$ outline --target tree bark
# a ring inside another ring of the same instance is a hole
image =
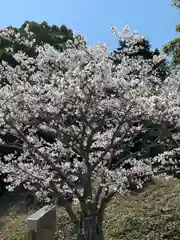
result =
[[[77,236],[77,240],[104,240],[104,237],[102,225],[101,218],[97,209],[95,203],[90,203],[92,204],[86,205],[86,206],[88,210],[87,214],[82,214],[81,217],[80,221],[79,230]]]
[[[102,224],[99,220],[99,219],[98,215],[92,215],[94,216],[89,216],[83,219],[83,225],[79,232],[78,232],[77,236],[77,240],[104,240],[104,235],[103,233]]]

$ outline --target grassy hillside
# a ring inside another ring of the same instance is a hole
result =
[[[118,198],[119,197],[115,198],[107,210],[106,229],[106,235],[107,239],[112,240],[118,239],[127,240],[149,240],[172,239],[170,240],[180,239],[180,181],[173,180],[169,180],[166,182],[159,181],[149,187],[143,192],[126,200]]]
[[[159,240],[163,239],[164,240],[168,239],[175,240],[180,239],[180,180],[169,180],[167,181],[157,181],[143,191],[126,199],[116,196],[110,204],[106,212],[105,233],[106,240]],[[6,217],[0,218],[0,240],[19,240],[24,239],[25,227],[25,221],[28,215],[24,213],[18,214],[16,210],[12,209]],[[57,225],[58,227],[58,235],[55,239],[72,239],[71,236],[73,229],[69,223],[69,219],[62,210],[59,210],[60,217]]]

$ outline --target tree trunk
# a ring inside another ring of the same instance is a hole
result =
[[[97,209],[93,207],[94,203],[92,206],[92,204],[87,207],[91,207],[90,208],[87,215],[82,214],[80,222],[79,231],[77,235],[77,240],[104,240],[104,236],[103,232],[102,223]]]
[[[77,240],[104,240],[104,236],[103,232],[102,225],[99,221],[99,220],[98,216],[89,216],[84,219],[82,228],[80,230],[77,236]]]

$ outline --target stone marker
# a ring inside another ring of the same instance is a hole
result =
[[[29,217],[28,216],[27,223],[28,232],[27,236],[27,240],[51,240],[53,239],[56,227],[56,207],[51,205],[52,206],[48,205],[50,206],[45,206]]]

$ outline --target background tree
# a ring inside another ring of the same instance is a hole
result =
[[[73,39],[73,32],[64,25],[63,25],[59,27],[55,25],[50,26],[45,21],[41,23],[39,23],[32,21],[26,21],[20,28],[16,28],[11,26],[8,27],[8,29],[12,29],[17,35],[18,36],[19,34],[19,39],[26,40],[24,39],[34,40],[32,44],[30,46],[26,46],[26,44],[21,44],[24,42],[22,41],[15,41],[18,39],[14,38],[1,38],[0,41],[0,61],[4,60],[11,64],[13,66],[17,64],[10,51],[7,51],[7,48],[11,48],[14,53],[20,50],[21,50],[27,54],[32,57],[34,57],[37,55],[35,51],[35,47],[38,45],[42,45],[46,43],[47,43],[53,46],[60,51],[64,49],[66,41],[71,39]],[[31,35],[28,35],[27,28]]]
[[[164,51],[167,55],[172,57],[172,65],[175,66],[180,65],[180,37],[176,37],[175,39],[171,41],[166,45],[164,47]],[[173,0],[173,6],[174,6],[178,9],[180,9],[180,1],[178,0]],[[176,27],[176,32],[179,33],[180,31],[180,24],[177,24]]]
[[[124,29],[119,34],[113,26],[112,28],[112,32],[116,35],[119,46],[118,46],[117,50],[113,51],[111,55],[115,65],[120,65],[124,58],[125,59],[131,64],[132,61],[136,61],[139,64],[146,62],[149,64],[149,71],[143,73],[143,67],[138,69],[137,65],[136,68],[131,70],[128,74],[136,74],[137,77],[139,77],[143,74],[160,78],[162,81],[167,78],[170,72],[164,55],[157,49],[153,50],[151,48],[150,42],[144,37],[140,35],[139,35],[135,32],[132,34],[128,25],[125,25]]]

